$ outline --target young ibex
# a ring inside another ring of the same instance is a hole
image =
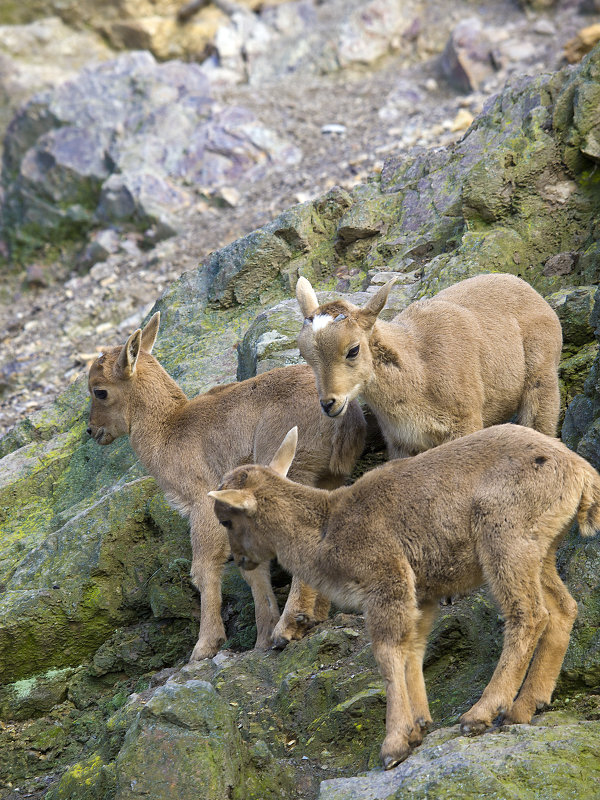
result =
[[[430,717],[422,669],[424,650],[440,596],[463,593],[486,582],[505,618],[504,646],[495,671],[480,700],[460,718],[464,734],[480,734],[500,714],[506,722],[529,723],[535,710],[550,702],[578,607],[556,572],[555,551],[576,517],[582,536],[592,535],[600,526],[600,475],[584,460],[556,440],[528,428],[509,424],[487,428],[408,459],[397,459],[365,474],[353,486],[327,491],[301,486],[285,478],[294,457],[296,434],[291,430],[268,467],[242,466],[229,473],[213,496],[217,516],[227,528],[235,561],[247,571],[275,555],[283,566],[342,606],[363,609],[375,657],[387,689],[386,735],[380,753],[387,769],[400,763],[421,739]]]
[[[363,448],[365,423],[357,403],[350,410],[347,422],[328,420],[321,414],[312,372],[307,366],[293,366],[270,371],[243,382],[217,387],[191,401],[151,354],[158,331],[160,315],[156,312],[143,330],[134,331],[123,347],[114,347],[98,357],[89,370],[89,389],[92,401],[88,432],[100,445],[107,445],[119,436],[128,435],[134,452],[174,506],[190,520],[192,548],[191,578],[201,594],[201,617],[199,637],[190,660],[213,657],[226,638],[221,613],[221,575],[229,550],[226,532],[218,522],[207,493],[227,470],[249,461],[268,463],[286,431],[296,422],[300,429],[300,451],[294,478],[306,484],[331,488],[342,485]],[[256,572],[244,573],[254,596],[257,630],[257,647],[282,646],[292,638],[299,638],[310,625],[326,617],[330,603],[295,578],[281,619],[270,581],[268,559]]]
[[[390,322],[378,320],[394,281],[387,282],[361,309],[341,299],[321,306],[309,282],[301,277],[295,291],[305,320],[298,341],[301,354],[313,368],[323,411],[333,418],[344,413],[348,403],[360,394],[377,417],[391,458],[412,455],[488,426],[513,420],[555,436],[559,411],[558,363],[563,342],[559,318],[543,298],[526,282],[510,274],[489,274],[467,279],[444,290],[431,299],[413,303]]]

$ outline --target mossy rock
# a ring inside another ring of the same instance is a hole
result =
[[[555,800],[591,799],[597,797],[597,786],[600,779],[600,722],[590,721],[559,725],[545,725],[543,714],[536,726],[514,726],[473,739],[459,735],[457,729],[447,729],[430,734],[408,760],[390,772],[374,771],[362,777],[340,780],[327,780],[322,783],[318,800],[369,800],[374,797],[384,800],[398,800],[407,796],[426,800],[447,800],[458,797],[476,800],[485,797],[507,800],[533,800],[540,797],[551,797]]]

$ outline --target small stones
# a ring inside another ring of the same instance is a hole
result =
[[[564,49],[565,57],[568,63],[577,63],[591,50],[600,39],[600,22],[589,26],[578,31],[577,35],[566,43]]]
[[[469,128],[475,118],[466,108],[460,108],[450,126],[450,131],[453,132],[463,131]]]
[[[321,126],[321,134],[327,134],[344,135],[346,132],[346,126],[342,124],[335,123],[332,123]]]

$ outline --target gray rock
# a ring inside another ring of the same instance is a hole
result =
[[[458,736],[457,728],[440,730],[426,737],[423,744],[403,764],[389,772],[373,771],[362,777],[322,781],[318,800],[396,800],[408,796],[417,800],[439,800],[450,797],[501,797],[505,800],[520,800],[525,797],[546,795],[558,800],[572,800],[575,786],[578,796],[591,800],[595,795],[595,785],[600,777],[600,722],[584,722],[553,727],[540,722],[539,726],[515,726],[474,739]]]
[[[494,74],[494,66],[492,56],[492,46],[479,18],[471,17],[458,23],[452,31],[441,57],[441,69],[451,85],[460,91],[467,93],[475,91],[480,88],[485,79]]]
[[[564,252],[552,256],[546,261],[543,271],[545,275],[550,277],[556,275],[566,275],[571,273],[577,265],[579,254],[575,252]]]
[[[597,286],[580,286],[572,289],[564,289],[550,295],[546,299],[556,312],[561,322],[564,343],[572,348],[580,347],[585,343],[593,341],[594,333],[591,317],[597,290]]]
[[[260,123],[247,108],[233,107],[213,110],[206,77],[197,65],[172,62],[157,64],[148,52],[128,53],[93,68],[85,68],[77,78],[37,97],[23,109],[8,130],[2,182],[7,191],[1,217],[5,234],[14,246],[25,239],[31,247],[53,238],[82,236],[93,222],[150,230],[147,241],[152,244],[177,230],[177,216],[189,206],[192,198],[186,186],[195,185],[208,192],[233,184],[243,173],[257,174],[275,164],[296,165],[302,157],[301,152]]]

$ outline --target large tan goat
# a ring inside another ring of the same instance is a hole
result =
[[[555,436],[559,411],[558,364],[562,343],[561,327],[555,312],[531,286],[511,274],[489,274],[467,279],[444,290],[431,299],[413,303],[390,322],[378,320],[394,281],[387,282],[361,309],[341,299],[321,306],[308,280],[299,278],[296,293],[305,321],[298,340],[300,352],[314,370],[322,408],[331,418],[343,414],[349,402],[360,394],[378,418],[391,457],[412,455],[482,428],[512,420]]]
[[[154,476],[169,501],[190,520],[192,548],[191,578],[201,594],[201,618],[199,638],[191,657],[192,661],[213,656],[226,639],[221,613],[221,575],[229,550],[226,533],[214,515],[213,504],[206,494],[227,470],[249,461],[268,463],[286,431],[294,424],[300,425],[300,450],[294,477],[302,483],[330,488],[343,484],[363,448],[365,423],[359,407],[354,405],[344,425],[321,414],[311,368],[298,365],[267,372],[249,380],[217,388],[190,400],[150,353],[158,332],[160,315],[156,312],[145,328],[132,334],[123,347],[113,347],[97,358],[89,371],[89,389],[92,401],[88,432],[101,446],[127,434],[135,453],[148,472]],[[310,625],[326,617],[330,603],[295,578],[281,619],[270,581],[268,560],[255,572],[243,573],[252,590],[255,606],[258,647],[281,646],[293,638],[299,638]]]
[[[497,667],[480,700],[461,717],[461,730],[467,734],[481,733],[500,713],[506,722],[528,723],[536,709],[549,702],[566,650],[577,607],[555,570],[556,549],[575,518],[584,537],[600,528],[600,475],[583,459],[560,442],[528,428],[507,424],[482,430],[407,459],[397,459],[365,474],[353,485],[330,492],[298,485],[285,477],[294,457],[296,434],[291,430],[268,467],[242,466],[226,475],[219,490],[210,492],[218,518],[228,527],[231,548],[237,563],[248,570],[276,555],[282,565],[342,606],[364,610],[373,651],[387,690],[386,736],[380,752],[386,769],[397,765],[421,739],[430,717],[422,669],[426,641],[441,596],[463,593],[486,582],[502,612],[505,621],[503,649]]]

